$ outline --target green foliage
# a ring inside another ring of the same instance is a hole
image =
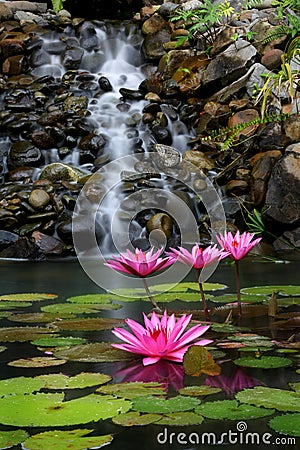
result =
[[[52,2],[52,6],[55,13],[57,13],[61,10],[63,9],[63,4],[65,0],[51,0]]]

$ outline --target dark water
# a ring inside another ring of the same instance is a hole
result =
[[[202,425],[178,428],[153,425],[142,427],[123,428],[113,424],[109,419],[83,427],[94,429],[96,435],[111,433],[115,436],[109,448],[113,450],[142,449],[156,450],[161,449],[208,449],[212,448],[245,449],[257,448],[257,445],[228,442],[227,444],[209,445],[207,439],[197,444],[197,437],[201,440],[203,433],[215,432],[220,439],[222,433],[236,432],[237,421],[224,421],[206,420]],[[0,263],[0,293],[35,292],[58,293],[57,302],[62,302],[68,297],[76,295],[99,292],[100,288],[89,279],[76,260],[34,262],[2,261]],[[6,362],[22,357],[41,356],[40,352],[29,343],[7,344],[8,350],[0,354],[0,379],[23,376],[28,376],[61,372],[71,375],[84,371],[103,372],[112,375],[115,382],[128,381],[128,367],[122,363],[89,364],[83,363],[68,363],[62,366],[45,369],[21,369],[6,366]],[[249,258],[241,262],[241,287],[257,285],[280,284],[299,284],[299,258],[295,253],[281,255],[288,263],[279,263],[261,262],[261,258]],[[287,383],[300,381],[300,375],[295,374],[295,367],[282,369],[266,370],[243,369],[246,376],[262,385],[287,389]],[[294,445],[283,440],[276,444],[275,439],[285,437],[276,433],[267,426],[268,418],[247,421],[248,432],[259,433],[260,437],[265,433],[271,433],[270,444],[263,444],[261,440],[259,448],[274,448],[300,449],[299,439]],[[200,385],[208,382],[207,376],[195,377],[184,376],[179,369],[175,374],[171,363],[161,367],[159,376],[171,381],[169,389],[171,393],[183,385]],[[148,312],[152,309],[150,303],[140,301],[125,304],[121,310],[100,312],[103,317],[130,317],[140,321],[142,311]],[[229,286],[228,291],[233,292],[235,284],[233,267],[223,262],[208,281],[224,283]],[[71,335],[85,337],[93,341],[111,340],[112,336],[109,332],[76,332]],[[268,324],[265,319],[253,321],[254,333],[269,334]],[[222,365],[222,375],[229,380],[236,375],[236,367],[229,362]],[[144,374],[142,365],[137,363],[133,371],[138,379],[142,377],[146,382],[149,378],[149,372]],[[212,395],[207,399],[211,401],[232,398],[229,385],[228,392]],[[173,309],[190,307],[196,309],[198,305],[179,302],[165,305]],[[37,301],[32,308],[24,308],[24,312],[38,311],[40,306]],[[0,318],[2,327],[16,324]],[[28,431],[33,434],[43,431],[39,428]],[[236,356],[235,350],[227,356]],[[187,279],[193,280],[192,272]],[[11,427],[1,427],[5,431]]]

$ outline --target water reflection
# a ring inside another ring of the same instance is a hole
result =
[[[211,387],[220,388],[229,396],[231,396],[241,390],[247,388],[251,388],[258,385],[263,384],[258,380],[248,375],[245,371],[240,368],[233,367],[230,364],[229,373],[215,376],[208,376],[205,380],[204,384]]]

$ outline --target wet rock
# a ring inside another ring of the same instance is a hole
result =
[[[284,53],[282,50],[278,49],[269,49],[262,57],[261,62],[267,69],[272,70],[273,70],[281,66],[282,62],[281,58]]]
[[[11,56],[23,54],[24,52],[24,41],[21,39],[13,38],[11,39],[5,39],[1,41],[0,40],[0,44],[2,51],[4,59],[5,59]]]
[[[170,238],[172,234],[173,228],[173,224],[172,220],[170,216],[164,213],[157,213],[152,216],[147,222],[146,227],[149,233],[152,231],[156,230],[160,230],[164,233],[167,238]]]
[[[21,74],[24,67],[25,59],[24,55],[15,55],[7,58],[4,62],[2,66],[2,70],[4,74],[9,75],[19,75]]]
[[[81,46],[86,50],[90,51],[98,47],[99,45],[99,40],[94,26],[89,22],[84,22],[80,30],[80,36],[79,41]]]
[[[137,100],[135,101],[141,100],[145,97],[144,96],[142,92],[138,90],[134,90],[125,88],[120,88],[119,91],[123,98],[131,100]]]
[[[71,220],[69,221],[65,221],[60,223],[57,228],[57,232],[58,236],[62,239],[62,241],[68,244],[72,244],[73,243],[72,232],[72,222]]]
[[[31,134],[31,138],[33,142],[38,148],[43,149],[50,149],[54,147],[55,147],[55,142],[51,136],[50,134],[43,130],[39,130],[41,131],[36,131]]]
[[[172,143],[172,136],[169,130],[158,125],[154,125],[151,129],[154,136],[158,143],[169,145]]]
[[[243,127],[243,124],[247,124],[249,122],[257,120],[261,117],[256,109],[247,109],[245,110],[239,111],[232,116],[228,121],[228,127],[236,130],[239,126]],[[235,141],[238,141],[239,137],[248,137],[254,135],[259,124],[254,124],[244,128],[239,132],[234,131],[235,137]]]
[[[53,163],[46,166],[42,171],[40,175],[40,179],[46,179],[52,182],[67,181],[78,181],[83,175],[83,173],[77,169],[75,169],[70,166],[66,164],[60,163]]]
[[[7,248],[0,252],[0,257],[3,258],[31,259],[36,260],[43,259],[43,255],[37,245],[32,240],[25,237],[20,237],[15,243],[11,245]]]
[[[288,138],[293,142],[300,142],[300,118],[299,114],[290,116],[286,121],[285,120],[284,127],[285,133]]]
[[[71,96],[66,98],[66,99],[63,103],[63,110],[66,111],[71,111],[78,112],[82,110],[87,108],[88,104],[88,98],[84,96],[77,97],[75,96]]]
[[[31,233],[37,230],[42,226],[42,222],[36,222],[34,223],[28,223],[22,226],[18,229],[18,232],[19,236],[27,236],[33,234]]]
[[[13,182],[13,181],[17,182],[27,180],[32,181],[32,178],[34,173],[34,169],[31,167],[21,167],[9,171],[8,176],[8,180]]]
[[[178,166],[181,160],[181,156],[178,150],[174,149],[173,147],[161,144],[154,144],[153,149],[155,151],[158,153],[158,157],[155,162],[159,167],[164,168],[170,168]]]
[[[106,92],[109,92],[113,90],[113,88],[108,78],[101,76],[98,82],[101,89]]]
[[[247,181],[241,180],[231,180],[226,184],[225,189],[227,194],[236,195],[241,195],[247,192],[248,188],[248,184]]]
[[[287,224],[297,223],[300,218],[300,143],[291,145],[287,148],[284,156],[275,163],[268,185],[266,197],[266,210],[269,217],[280,223]]]
[[[178,5],[174,3],[166,1],[166,2],[161,5],[157,11],[159,14],[161,16],[166,19],[168,19],[172,16],[174,12],[178,7]]]
[[[204,171],[210,170],[214,168],[214,162],[206,156],[203,152],[199,151],[192,150],[188,150],[182,155],[182,159],[187,162],[192,164],[201,170],[206,170]]]
[[[33,67],[39,67],[51,63],[51,58],[47,52],[43,49],[37,49],[36,51],[32,53],[30,58],[30,62]]]
[[[169,30],[169,28],[168,23],[158,14],[156,13],[153,15],[143,23],[142,28],[142,33],[146,35],[151,34],[157,32],[161,30]]]
[[[62,55],[62,63],[66,69],[78,69],[80,65],[84,52],[83,48],[77,47],[73,47],[71,48],[67,48],[65,52]]]
[[[35,243],[40,250],[45,254],[50,254],[61,255],[64,250],[65,245],[59,240],[58,239],[51,236],[45,234],[39,231],[34,231],[32,234],[32,238],[34,239]]]
[[[90,162],[94,161],[96,155],[101,154],[106,143],[105,139],[101,134],[97,135],[93,133],[90,133],[90,134],[82,138],[79,143],[78,146],[80,150],[80,162],[83,163]]]
[[[42,2],[34,2],[22,0],[14,0],[12,1],[7,1],[6,4],[13,12],[20,11],[26,11],[34,13],[45,13],[47,9],[47,4]]]
[[[53,125],[59,123],[64,122],[65,118],[65,117],[64,113],[60,110],[58,109],[54,109],[56,110],[48,111],[42,114],[38,120],[39,124],[47,126],[48,125]],[[67,108],[70,102],[70,107],[72,106],[72,101],[69,101],[69,103],[66,100],[66,110],[72,108]],[[69,97],[72,98],[74,97]]]
[[[0,21],[3,22],[7,21],[13,18],[13,13],[11,9],[8,5],[4,4],[7,2],[1,2],[0,5]]]
[[[2,251],[3,250],[17,241],[19,237],[17,234],[4,230],[0,230],[0,251]]]
[[[273,245],[276,251],[277,250],[291,250],[291,247],[295,247],[300,248],[300,227],[299,227],[292,230],[285,231],[278,239],[274,241]]]
[[[193,56],[186,59],[173,75],[172,77],[178,84],[179,88],[181,92],[187,95],[192,96],[199,90],[202,85],[204,78],[205,73],[205,69],[208,65],[209,61],[206,56],[202,57],[197,56]]]
[[[161,30],[147,35],[146,36],[143,43],[143,50],[145,55],[147,59],[152,60],[157,60],[163,56],[166,52],[162,45],[170,40],[170,34],[165,30]]]
[[[50,201],[50,197],[48,193],[45,191],[41,189],[34,189],[30,194],[29,199],[29,203],[35,210],[43,209],[47,206]]]
[[[19,167],[28,166],[32,166],[37,167],[42,164],[44,160],[41,151],[30,142],[25,140],[23,141],[15,141],[12,145],[8,157],[8,165],[9,169],[13,169]]]
[[[158,70],[163,78],[164,79],[170,78],[175,72],[187,59],[193,55],[192,50],[171,50],[162,57],[159,62],[158,66]]]
[[[232,44],[232,39],[233,35],[237,32],[236,28],[232,27],[227,27],[221,31],[217,36],[213,43],[210,53],[210,56],[213,57],[225,50],[228,46]]]
[[[58,55],[62,54],[66,49],[66,43],[62,41],[52,41],[43,45],[44,50],[49,54]]]
[[[0,229],[8,230],[16,227],[18,223],[18,221],[14,216],[14,214],[6,209],[2,208],[0,208]]]

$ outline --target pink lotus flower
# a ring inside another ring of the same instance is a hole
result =
[[[235,260],[239,260],[243,258],[253,247],[261,241],[261,238],[258,238],[252,241],[253,237],[255,236],[253,233],[245,232],[241,234],[238,230],[234,237],[231,232],[226,233],[223,235],[216,236],[219,243],[224,249],[226,251],[230,253],[230,257]]]
[[[162,359],[177,362],[182,362],[184,354],[191,345],[206,345],[212,342],[211,340],[202,340],[192,343],[192,341],[200,337],[210,326],[197,325],[192,327],[184,333],[184,331],[190,322],[192,315],[183,315],[177,321],[173,313],[169,318],[166,311],[165,311],[161,319],[153,311],[150,320],[143,312],[145,327],[131,319],[126,319],[125,321],[133,333],[133,334],[121,328],[115,328],[112,332],[119,338],[125,342],[125,344],[112,344],[112,346],[132,353],[143,355],[143,366],[153,364]]]

